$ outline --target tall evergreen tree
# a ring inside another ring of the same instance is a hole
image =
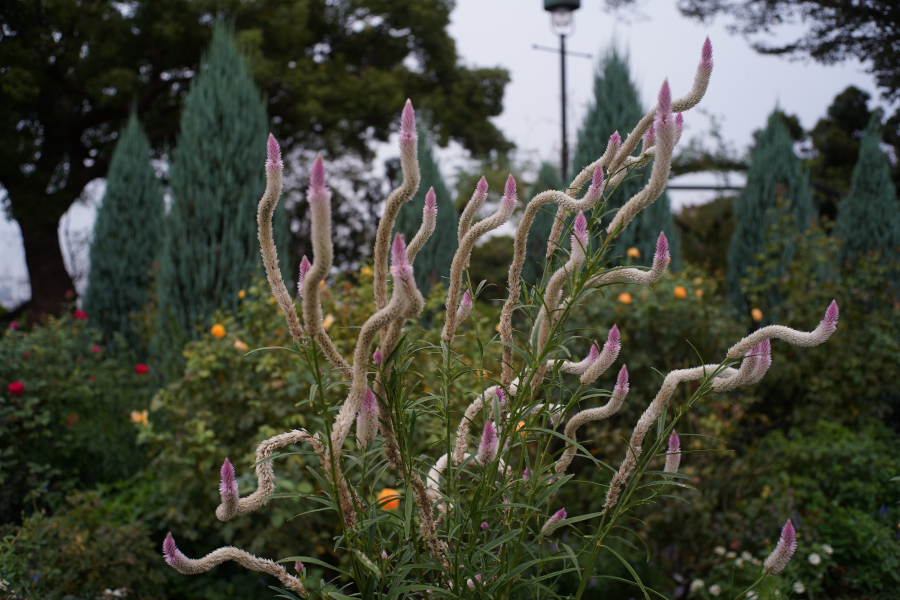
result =
[[[132,329],[129,314],[141,310],[149,300],[153,262],[157,260],[164,235],[165,211],[162,188],[150,162],[150,145],[134,112],[121,133],[112,156],[107,178],[107,185],[97,217],[90,252],[90,270],[83,308],[108,337],[117,332],[124,334],[132,348],[138,347],[139,339]]]
[[[458,218],[452,197],[443,179],[434,155],[434,141],[426,127],[419,126],[418,159],[421,175],[421,181],[418,191],[412,199],[402,206],[396,221],[396,229],[405,236],[407,242],[411,241],[421,225],[426,193],[430,188],[434,188],[438,207],[436,228],[432,235],[415,259],[415,273],[417,285],[425,294],[434,284],[444,281],[449,275],[451,263],[458,246]]]
[[[644,115],[636,86],[631,79],[627,55],[622,57],[614,46],[609,48],[599,65],[594,77],[594,96],[579,131],[573,165],[575,169],[581,169],[600,157],[605,150],[610,136],[617,130],[624,138]],[[677,269],[681,263],[680,238],[671,211],[671,203],[667,194],[663,193],[652,205],[644,210],[619,237],[611,256],[624,256],[628,248],[637,247],[644,259],[653,257],[659,232],[664,231],[669,241],[673,268]],[[633,171],[611,195],[607,210],[618,209],[641,188],[649,176],[651,165],[642,169]]]
[[[208,52],[202,58],[200,68],[185,102],[180,135],[169,175],[173,199],[167,225],[167,235],[159,275],[160,332],[167,341],[164,347],[190,333],[193,325],[208,317],[220,306],[233,308],[238,301],[237,292],[248,284],[260,261],[256,237],[256,207],[265,185],[263,166],[267,135],[266,103],[254,84],[250,67],[236,47],[233,27],[225,22],[216,26]],[[287,223],[280,203],[275,215],[276,241],[286,251]],[[282,257],[282,271],[286,271],[286,259]]]
[[[887,157],[880,147],[880,135],[877,117],[872,117],[860,144],[859,157],[852,175],[850,193],[841,201],[836,221],[836,233],[845,243],[844,250],[845,258],[851,258],[877,250],[894,257],[900,250],[900,205],[895,187],[891,179],[891,168]]]
[[[547,244],[555,217],[556,205],[550,205],[539,211],[529,232],[526,244],[526,258],[522,273],[523,280],[531,285],[540,281],[544,271]],[[560,179],[559,169],[550,163],[542,162],[537,178],[528,195],[529,199],[544,191],[563,189],[564,185]]]
[[[809,179],[809,175],[794,152],[791,134],[777,109],[769,118],[766,129],[759,133],[752,155],[745,188],[740,196],[734,200],[735,227],[728,250],[728,284],[730,299],[740,314],[747,314],[748,308],[747,301],[741,289],[741,279],[747,276],[747,268],[758,263],[756,255],[764,252],[768,241],[767,231],[779,209],[787,211],[793,218],[795,226],[803,230],[816,215],[813,203],[813,194]],[[783,245],[783,264],[792,258],[793,245],[787,240]]]

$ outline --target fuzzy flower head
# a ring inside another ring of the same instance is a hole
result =
[[[567,514],[565,508],[562,508],[549,518],[542,527],[541,531],[542,533],[561,522],[567,518]]]
[[[470,313],[473,307],[473,303],[471,295],[468,289],[463,294],[462,300],[461,298],[459,306],[457,313],[457,319],[460,321],[464,320]]]
[[[592,364],[598,359],[600,355],[600,351],[598,346],[598,342],[595,340],[590,349],[587,359],[590,364]]]
[[[299,269],[298,284],[298,292],[301,298],[303,297],[304,289],[304,281],[306,276],[312,265],[306,256],[304,255],[301,260]]]
[[[660,89],[658,96],[657,110],[654,123],[656,129],[661,131],[656,132],[662,136],[662,128],[673,123],[672,110],[672,102],[671,91],[667,79],[665,79]]]
[[[676,130],[679,134],[683,132],[684,123],[683,114],[681,113],[677,113],[675,118],[675,122]]]
[[[307,200],[311,205],[329,201],[330,199],[330,193],[326,186],[326,173],[323,159],[320,152],[314,162],[310,174],[310,184],[307,193]]]
[[[620,349],[620,334],[617,325],[613,325],[609,332],[607,340],[604,346],[604,351],[611,354],[617,354]]]
[[[495,391],[499,404],[502,408],[506,403],[506,394],[502,388],[497,387]]]
[[[701,60],[698,68],[701,69],[707,70],[711,73],[713,66],[713,48],[709,37],[707,36],[703,45],[701,53]]]
[[[603,190],[604,182],[604,175],[602,167],[597,166],[594,171],[591,184],[587,193],[589,195],[598,199]]]
[[[413,269],[407,258],[406,247],[403,234],[397,233],[395,236],[391,252],[391,271],[393,276],[398,279],[408,279],[412,277]]]
[[[379,410],[377,400],[371,389],[366,392],[361,402],[360,409],[357,415],[357,442],[360,449],[365,448],[375,437],[377,433]]]
[[[515,181],[512,174],[510,174],[505,185],[504,195],[501,201],[505,207],[514,207],[517,201],[517,189]]]
[[[415,112],[411,100],[407,99],[401,114],[400,141],[402,147],[416,141],[417,135],[415,117]]]
[[[796,550],[796,544],[795,531],[790,518],[783,527],[779,541],[773,551],[765,561],[764,566],[765,570],[773,574],[776,574],[782,571],[788,563]]]
[[[656,140],[656,136],[655,127],[652,121],[643,137],[644,149],[650,148],[655,144]]]
[[[267,153],[266,170],[270,172],[280,172],[283,168],[280,146],[274,136],[270,133],[268,138],[267,147]]]
[[[476,186],[476,193],[482,200],[486,198],[488,190],[488,184],[485,177],[483,175]]]
[[[163,549],[163,554],[168,565],[177,569],[179,565],[181,565],[188,559],[178,549],[170,531],[164,540]]]
[[[617,398],[622,399],[629,393],[629,383],[627,367],[623,365],[617,377],[617,381],[612,394]]]
[[[487,531],[489,528],[489,526],[487,522],[482,522],[480,526],[483,531]]]
[[[305,573],[305,568],[304,564],[300,561],[296,561],[294,565],[295,570],[301,575]]]
[[[220,493],[223,503],[229,503],[237,500],[239,496],[234,467],[226,456],[221,468]]]
[[[622,144],[622,140],[620,135],[617,129],[610,137],[609,142],[608,140],[608,145],[614,147],[616,152]]]
[[[583,212],[579,212],[574,222],[573,231],[574,235],[572,236],[571,245],[572,249],[580,248],[581,249],[586,249],[588,242],[588,236],[587,221]],[[602,170],[600,169],[596,169],[595,173]]]
[[[489,421],[484,425],[483,433],[476,457],[476,461],[481,465],[486,465],[492,462],[497,456],[499,445],[499,440],[496,429],[493,423]]]
[[[424,213],[437,214],[436,196],[433,187],[430,187],[425,197]]]
[[[680,465],[681,456],[680,449],[680,440],[677,435],[677,433],[673,430],[668,443],[668,452],[666,458],[664,469],[664,472],[671,473],[677,472]]]
[[[380,348],[376,348],[375,352],[373,353],[372,360],[373,364],[378,365],[382,364],[383,357]]]
[[[661,232],[658,238],[653,263],[653,271],[662,272],[667,268],[670,258],[669,251],[669,244],[664,232]]]
[[[834,299],[827,309],[824,317],[817,329],[821,329],[824,333],[831,334],[836,330],[839,317],[839,310],[835,300]]]

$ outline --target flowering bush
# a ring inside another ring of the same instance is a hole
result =
[[[495,213],[473,224],[475,214],[486,199],[487,186],[483,179],[460,217],[458,250],[451,266],[440,338],[418,337],[402,329],[407,320],[421,315],[426,305],[413,277],[414,259],[435,228],[436,212],[433,192],[426,196],[422,227],[409,244],[390,234],[399,208],[414,195],[419,182],[413,109],[409,102],[403,112],[400,134],[402,183],[388,198],[373,252],[373,292],[376,312],[360,326],[350,363],[328,333],[334,322],[323,313],[320,284],[332,267],[330,194],[321,157],[312,165],[308,197],[314,261],[301,260],[299,291],[302,297],[302,321],[282,280],[270,222],[282,189],[279,145],[270,136],[266,166],[267,186],[258,211],[259,239],[270,288],[285,317],[295,347],[287,349],[314,379],[307,404],[314,410],[317,434],[298,428],[261,441],[256,454],[257,490],[242,497],[234,465],[223,456],[216,517],[226,523],[262,508],[276,494],[274,468],[280,447],[304,445],[301,454],[322,492],[304,499],[332,514],[338,526],[334,547],[349,563],[321,592],[331,597],[497,597],[540,595],[569,573],[580,579],[574,598],[582,598],[602,553],[626,562],[607,541],[633,533],[626,522],[632,510],[679,488],[687,478],[678,472],[680,447],[673,427],[699,399],[761,380],[771,363],[770,340],[779,339],[804,348],[825,342],[837,327],[838,307],[831,302],[817,328],[807,333],[775,325],[759,329],[730,348],[723,362],[671,371],[634,428],[623,460],[608,482],[601,511],[570,515],[555,494],[573,478],[565,473],[576,454],[584,451],[575,434],[581,425],[609,418],[620,409],[629,391],[628,369],[620,368],[612,390],[600,392],[587,387],[614,364],[623,346],[619,329],[612,325],[603,344],[595,343],[582,361],[567,360],[569,314],[591,293],[615,283],[650,285],[662,279],[668,263],[668,242],[661,234],[651,268],[606,269],[609,243],[665,189],[684,112],[700,102],[712,71],[712,49],[707,39],[691,93],[673,101],[666,81],[655,106],[624,141],[614,133],[603,156],[584,169],[567,191],[543,192],[529,202],[516,231],[508,292],[496,331],[474,327],[477,353],[462,355],[455,342],[460,324],[471,316],[481,289],[464,276],[476,241],[509,220],[517,203],[516,182],[510,177]],[[201,574],[228,560],[278,578],[284,597],[308,597],[306,556],[293,556],[276,563],[228,545],[195,560],[182,553],[170,533],[162,545],[167,563],[182,574]],[[548,275],[536,288],[520,286],[527,234],[539,209],[555,203],[559,211],[547,245]],[[599,232],[605,195],[635,168],[654,160],[648,184],[617,212],[603,232]],[[784,569],[797,545],[790,521],[758,574],[757,582]],[[439,388],[425,391],[412,365],[415,355],[428,355],[439,373]],[[456,383],[474,370],[480,380],[466,395],[471,402],[463,415],[453,412]],[[699,381],[699,387],[678,406],[669,407],[679,383]],[[385,479],[397,479],[401,498],[395,496],[381,493]],[[553,543],[564,530],[580,539],[578,547]],[[569,244],[561,243],[568,212],[575,215]],[[471,428],[482,433],[476,449],[469,444]],[[500,347],[500,364],[490,361],[490,346]],[[356,450],[345,442],[356,424]],[[633,584],[647,595],[645,586],[632,570]],[[578,376],[581,385],[569,390],[570,375]],[[564,442],[560,453],[550,451],[555,439]],[[650,468],[662,456],[668,468]],[[389,254],[392,291],[387,287]],[[562,433],[556,430],[571,410]],[[674,295],[684,301],[685,287]]]

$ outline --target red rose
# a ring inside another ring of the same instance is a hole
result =
[[[79,320],[88,321],[88,315],[82,310],[78,309],[74,311],[73,315],[76,320]]]
[[[91,349],[94,354],[99,353],[101,349],[100,348],[99,346],[95,345]]]
[[[146,374],[149,372],[149,368],[146,364],[140,363],[138,363],[135,367],[135,373],[142,375]]]
[[[19,396],[23,394],[25,390],[24,384],[19,380],[13,382],[8,385],[8,390],[12,396]]]

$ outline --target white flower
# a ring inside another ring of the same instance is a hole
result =
[[[726,554],[726,558],[731,559],[735,558],[737,556],[736,552],[732,551],[730,551]]]
[[[743,566],[744,560],[743,558],[737,558],[735,561],[735,566],[739,568]]]
[[[752,560],[753,556],[752,555],[749,551],[745,551],[741,553],[741,557],[745,560]]]
[[[689,590],[690,589],[691,593],[699,590],[703,588],[704,586],[704,581],[699,579],[696,579],[691,582]]]
[[[746,597],[750,600],[758,600],[758,596],[756,592],[752,590],[751,590],[747,592]]]
[[[776,589],[774,592],[775,597],[776,596],[780,596],[780,590]]]
[[[811,553],[808,557],[808,561],[813,565],[815,566],[820,564],[821,563],[821,559],[819,555],[815,553]]]
[[[713,596],[719,596],[721,592],[721,587],[717,584],[713,584],[715,585],[711,585],[708,589],[709,593]]]
[[[805,593],[805,586],[800,581],[796,581],[793,585],[793,591],[798,594],[802,594]]]
[[[713,551],[716,555],[721,556],[725,554],[726,553],[726,549],[722,546],[716,546]]]
[[[830,545],[826,544],[822,544],[822,549],[826,554],[831,555],[832,555],[833,551],[833,549]]]

